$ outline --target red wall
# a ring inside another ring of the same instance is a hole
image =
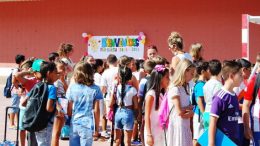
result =
[[[6,2],[0,3],[0,62],[13,62],[14,55],[21,52],[27,56],[33,56],[46,58],[48,53],[56,50],[61,42],[69,42],[75,45],[75,52],[72,57],[76,62],[86,49],[86,45],[82,41],[81,32],[87,32],[96,35],[125,35],[138,34],[141,30],[147,35],[147,44],[154,44],[158,46],[160,54],[170,59],[172,54],[168,51],[167,39],[171,31],[177,31],[181,33],[184,38],[185,46],[186,51],[192,42],[201,42],[204,46],[205,50],[204,54],[206,59],[217,58],[222,60],[237,58],[241,57],[241,14],[246,13],[253,15],[260,15],[260,0],[254,0],[249,1],[241,0],[220,0],[216,1],[202,0],[184,0],[180,1],[168,0],[133,0],[129,1],[119,0],[109,0],[105,1],[99,0],[85,0],[80,2],[79,0],[70,1],[44,0],[46,1],[24,2]],[[260,25],[250,25],[250,59],[254,61],[256,52],[260,52]]]

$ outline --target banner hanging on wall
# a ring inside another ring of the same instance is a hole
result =
[[[83,38],[84,38],[88,45],[88,54],[93,56],[94,58],[105,59],[106,59],[109,54],[113,54],[119,57],[126,55],[130,57],[132,57],[136,59],[143,59],[144,57],[144,48],[145,40],[145,36],[142,32],[138,34],[140,35],[122,36],[94,36],[86,34],[82,34]]]

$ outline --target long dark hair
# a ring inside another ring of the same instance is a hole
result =
[[[162,93],[161,89],[161,85],[160,84],[163,77],[168,73],[169,73],[169,70],[163,65],[156,65],[152,72],[151,71],[151,75],[149,79],[148,80],[147,85],[148,89],[147,91],[151,90],[152,88],[155,92],[156,97],[155,104],[155,110],[158,110],[159,106],[159,100],[161,91]],[[165,90],[164,88],[163,90]]]
[[[122,85],[121,90],[121,95],[120,93],[121,100],[121,106],[125,105],[124,104],[123,100],[126,94],[125,89],[125,87],[128,81],[131,80],[132,76],[132,72],[130,68],[129,68],[124,65],[119,65],[119,77],[121,80],[121,87]]]

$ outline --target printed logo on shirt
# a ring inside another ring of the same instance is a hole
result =
[[[228,116],[228,120],[229,122],[238,121],[238,118],[240,117],[236,116],[237,117]]]
[[[234,107],[231,103],[228,107],[229,109]]]
[[[237,122],[239,117],[239,112],[235,112],[235,117],[232,116],[228,116],[228,121],[233,122],[233,121]]]

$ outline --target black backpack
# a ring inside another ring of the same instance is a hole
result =
[[[23,119],[23,125],[24,129],[30,132],[36,132],[41,130],[47,127],[49,120],[50,122],[50,117],[54,114],[49,112],[46,109],[48,98],[48,84],[43,82],[39,82],[32,88],[29,94],[29,98],[26,106],[25,113]]]
[[[12,74],[13,76],[12,72],[7,78],[5,87],[4,88],[4,96],[7,98],[11,98],[12,83]]]

